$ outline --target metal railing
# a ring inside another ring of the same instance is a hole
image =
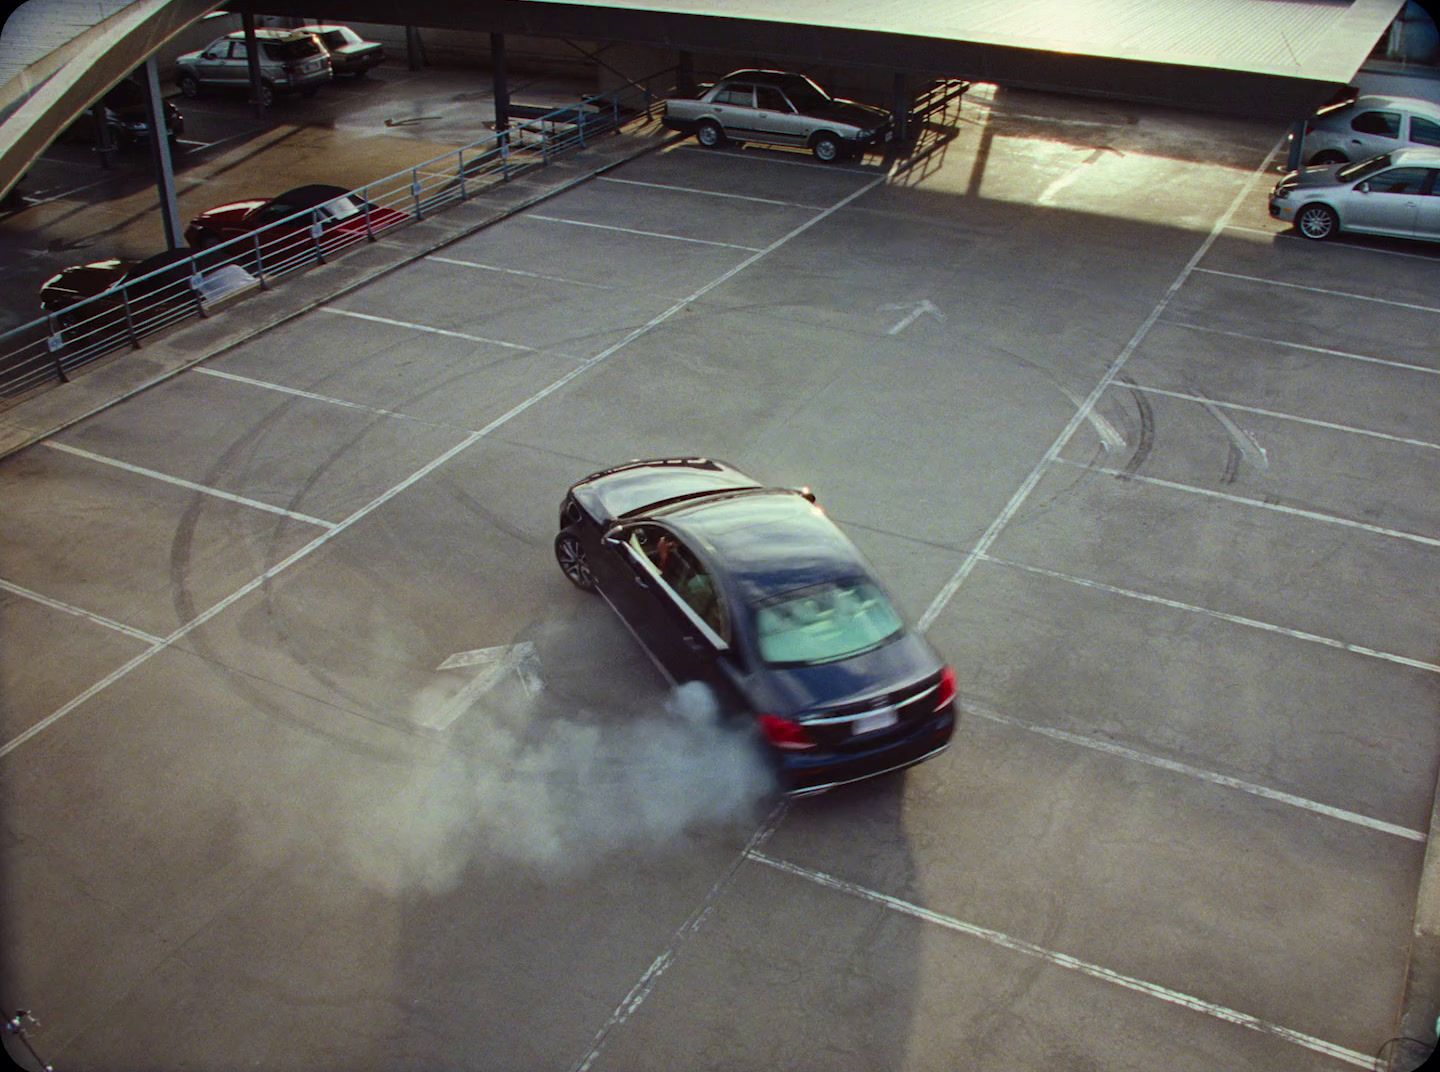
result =
[[[604,95],[590,96],[532,119],[513,120],[510,128],[293,213],[223,243],[177,251],[153,270],[89,298],[54,308],[32,322],[0,334],[0,403],[51,383],[67,381],[71,372],[115,350],[141,348],[143,339],[180,322],[213,314],[223,303],[255,288],[268,288],[285,277],[330,260],[356,246],[473,197],[639,119],[649,117],[670,89],[673,67]]]

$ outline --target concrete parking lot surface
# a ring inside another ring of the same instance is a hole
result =
[[[4,1000],[37,1010],[56,1067],[1039,1069],[1367,1068],[1395,1030],[1439,757],[1435,591],[1440,505],[1435,456],[1437,256],[1399,243],[1308,244],[1279,232],[1264,213],[1279,131],[1261,125],[980,90],[908,162],[820,167],[796,152],[676,146],[640,159],[432,253],[0,462],[4,727]],[[777,485],[811,485],[959,673],[965,714],[950,752],[910,772],[800,802],[777,804],[743,742],[712,721],[703,695],[670,692],[605,605],[570,587],[550,558],[560,494],[588,471],[634,457],[712,454]]]

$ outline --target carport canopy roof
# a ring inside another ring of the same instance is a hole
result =
[[[600,36],[714,52],[754,50],[781,60],[859,64],[1073,92],[1127,97],[1224,110],[1296,115],[1328,97],[1337,85],[1350,82],[1405,0],[667,0],[510,0],[498,6],[515,17],[516,29],[612,30]]]

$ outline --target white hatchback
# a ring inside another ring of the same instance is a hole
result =
[[[1359,96],[1352,103],[1323,108],[1307,122],[1304,138],[1305,163],[1314,165],[1335,164],[1367,159],[1381,153],[1409,146],[1440,146],[1440,104],[1421,99],[1376,95]]]

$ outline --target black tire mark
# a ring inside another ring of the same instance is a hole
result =
[[[1136,405],[1140,424],[1139,436],[1135,450],[1123,470],[1121,479],[1127,479],[1134,474],[1144,465],[1152,451],[1154,439],[1154,417],[1153,408],[1145,394],[1137,389],[1135,382],[1126,375],[1117,378],[1130,388],[1130,393]]]

